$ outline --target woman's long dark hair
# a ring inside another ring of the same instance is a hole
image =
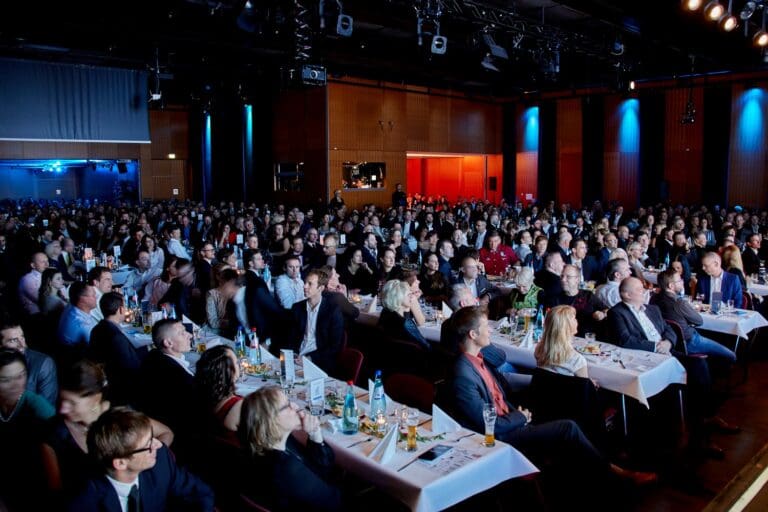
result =
[[[236,371],[229,354],[234,353],[231,348],[225,345],[219,345],[203,352],[198,362],[195,377],[196,387],[211,408],[222,400],[234,394],[235,386],[233,377]]]

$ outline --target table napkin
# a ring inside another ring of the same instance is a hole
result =
[[[524,348],[534,348],[537,342],[534,337],[534,333],[533,329],[529,329],[522,340],[520,346]]]
[[[451,308],[444,302],[442,302],[442,312],[444,320],[446,320],[450,318],[453,312]]]
[[[374,295],[368,307],[366,312],[372,314],[376,313],[377,309],[377,296]]]
[[[272,354],[267,349],[264,344],[260,344],[260,348],[262,364],[271,361],[278,361],[278,358],[276,357]]]
[[[432,432],[439,433],[448,433],[457,432],[462,429],[461,425],[436,405],[433,404],[432,409]]]
[[[396,445],[400,431],[392,426],[384,437],[372,451],[369,455],[369,458],[376,460],[383,464],[385,464],[390,461],[396,452]]]
[[[329,431],[332,435],[333,433],[340,432],[342,428],[342,418],[328,418],[320,425],[325,428]]]
[[[308,358],[306,357],[302,357],[302,364],[304,372],[304,380],[308,382],[318,379],[323,379],[328,378],[328,375]]]

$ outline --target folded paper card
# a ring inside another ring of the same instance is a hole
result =
[[[260,347],[261,357],[262,363],[265,363],[271,361],[276,361],[279,359],[276,357],[268,351],[265,345],[261,344]]]
[[[328,377],[327,373],[326,373],[316,365],[307,357],[302,357],[302,364],[304,372],[304,380],[308,381],[312,381],[318,379],[324,379]]]
[[[442,302],[442,310],[443,318],[446,320],[450,318],[453,312],[451,308],[444,302]]]
[[[387,433],[369,455],[370,458],[384,464],[388,463],[396,453],[396,446],[399,435],[399,430],[393,426],[392,426]]]
[[[448,433],[457,432],[462,429],[461,425],[436,405],[433,404],[432,409],[432,424],[431,431],[437,433]]]
[[[378,301],[376,296],[374,296],[368,306],[367,311],[369,313],[376,313],[377,309]]]

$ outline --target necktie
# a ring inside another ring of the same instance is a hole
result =
[[[140,508],[139,491],[137,485],[133,485],[130,490],[128,498],[128,502],[127,511],[130,512],[140,512]]]

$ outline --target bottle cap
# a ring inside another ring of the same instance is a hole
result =
[[[352,382],[351,380],[346,383],[351,386],[355,385],[353,383],[353,380]]]

